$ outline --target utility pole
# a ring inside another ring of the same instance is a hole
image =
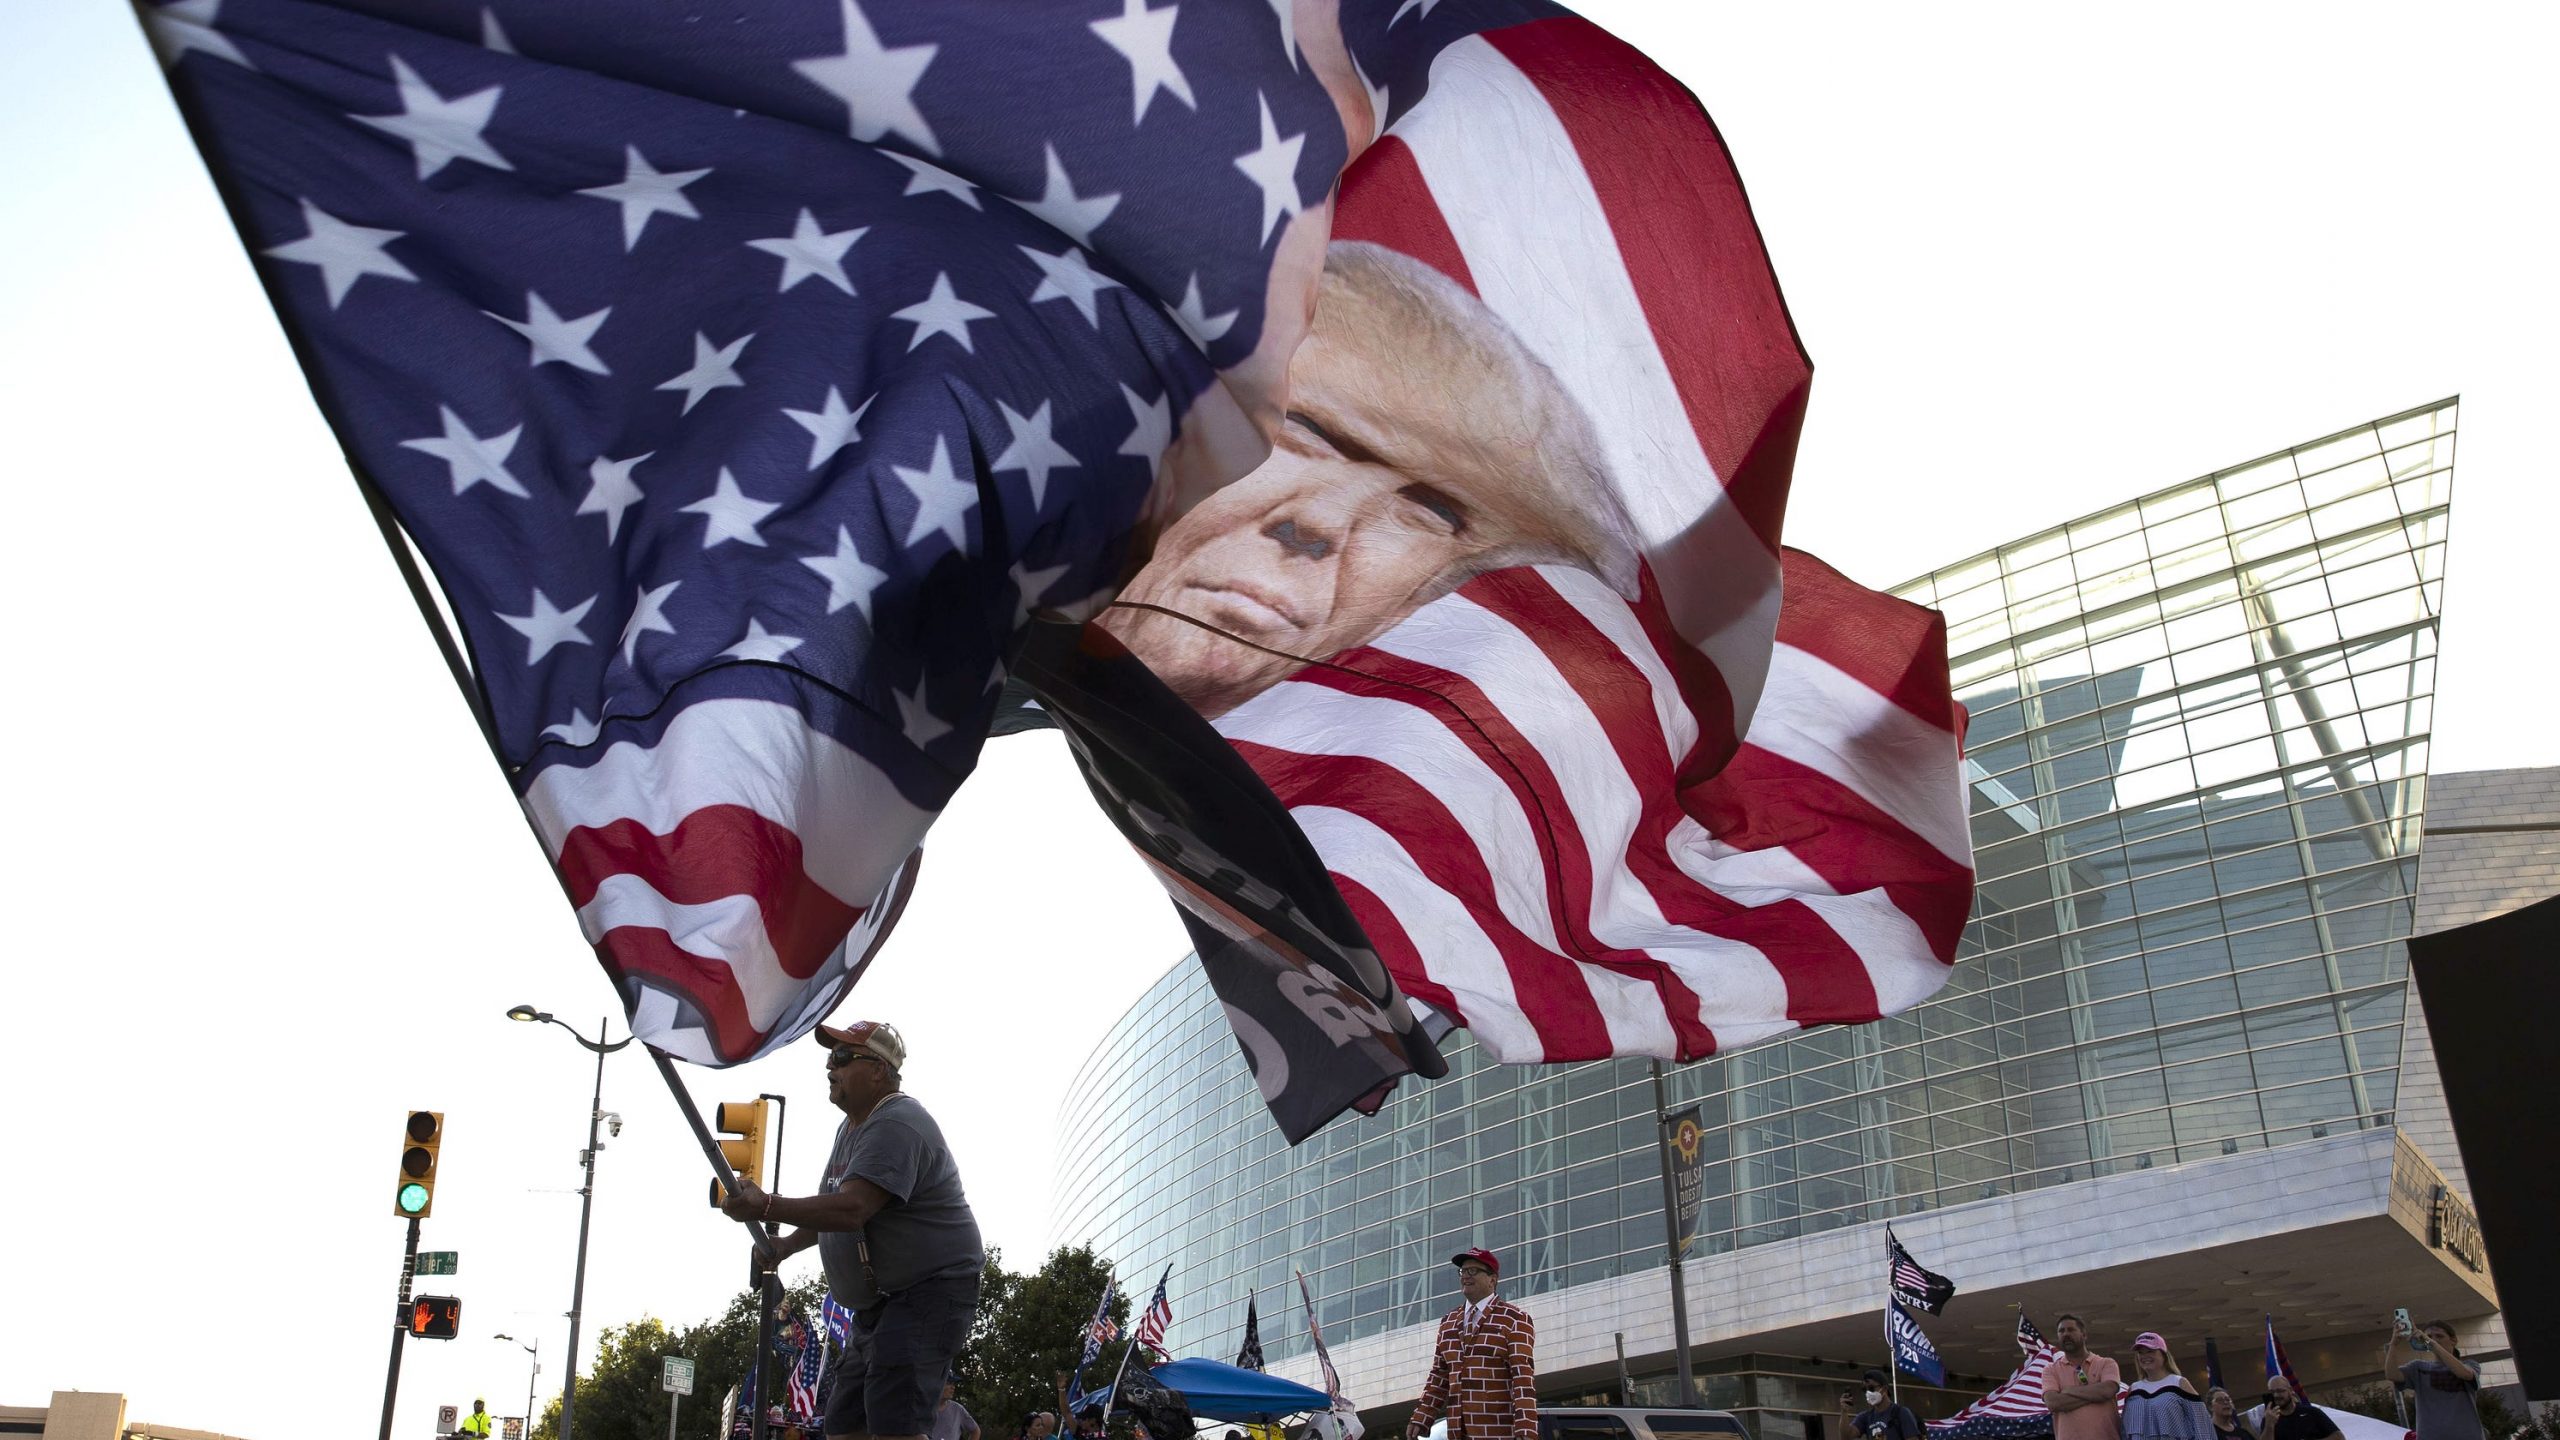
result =
[[[1657,1121],[1657,1150],[1661,1174],[1674,1327],[1680,1406],[1695,1409],[1697,1402],[1693,1379],[1685,1287],[1685,1267],[1670,1149],[1669,1116],[1662,1063],[1657,1060],[1650,1062]]]
[[[585,1177],[581,1189],[581,1219],[575,1266],[572,1310],[568,1312],[569,1332],[565,1369],[566,1373],[559,1430],[560,1440],[572,1440],[578,1348],[596,1161],[601,1119],[601,1084],[605,1057],[612,1049],[601,1042],[609,1032],[610,1016],[600,1020],[598,1044],[591,1046],[597,1057],[594,1091],[591,1101],[589,1138],[583,1156]],[[532,1419],[528,1415],[526,1440],[531,1440]]]

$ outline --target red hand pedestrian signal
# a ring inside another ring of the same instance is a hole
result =
[[[457,1338],[459,1326],[460,1304],[459,1298],[446,1296],[420,1296],[413,1301],[408,1319],[409,1332],[413,1337],[446,1339]]]

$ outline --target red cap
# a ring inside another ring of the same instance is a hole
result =
[[[1450,1257],[1450,1264],[1461,1265],[1472,1261],[1482,1265],[1498,1278],[1500,1274],[1500,1262],[1493,1252],[1482,1248],[1472,1248],[1460,1252]]]

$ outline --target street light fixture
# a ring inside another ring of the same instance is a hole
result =
[[[604,1056],[629,1045],[634,1037],[627,1035],[620,1041],[589,1040],[565,1022],[530,1005],[518,1004],[505,1011],[513,1021],[550,1023],[566,1030],[579,1045],[597,1055],[595,1087],[590,1109],[590,1128],[587,1147],[582,1155],[585,1177],[580,1192],[582,1201],[572,1306],[567,1315],[570,1324],[566,1370],[558,1440],[572,1440],[576,1368],[596,1157],[599,1148],[598,1129],[605,1115],[600,1106]],[[609,1034],[609,1016],[599,1024],[599,1037]],[[528,1440],[532,1417],[528,1412]]]
[[[539,1373],[539,1336],[529,1343],[507,1334],[502,1333],[494,1335],[494,1339],[510,1341],[527,1350],[534,1357],[528,1379],[528,1393],[521,1440],[532,1440],[535,1418],[533,1414],[534,1397]]]

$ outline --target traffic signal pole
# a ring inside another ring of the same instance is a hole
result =
[[[420,1236],[420,1220],[414,1216],[408,1220],[404,1256],[398,1284],[398,1296],[379,1432],[380,1440],[390,1440],[395,1402],[404,1343],[409,1329],[412,1285]]]

